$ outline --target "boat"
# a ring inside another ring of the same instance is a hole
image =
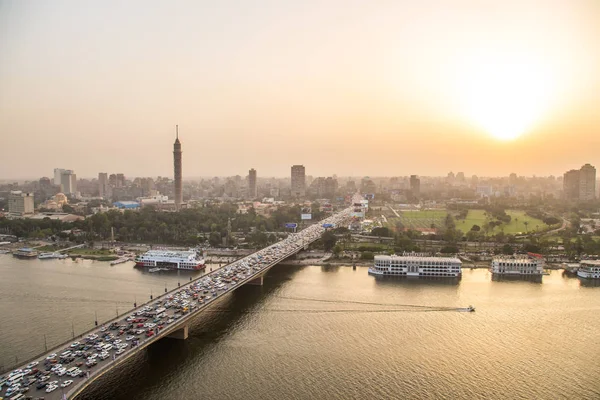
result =
[[[10,250],[0,250],[0,254],[6,254],[10,252]]]
[[[400,256],[396,255],[376,255],[374,261],[374,265],[368,269],[368,273],[375,276],[412,277],[430,277],[461,278],[461,262],[458,258],[452,257],[434,257],[416,253],[404,253]]]
[[[39,253],[35,250],[31,248],[21,248],[14,252],[13,251],[13,256],[18,258],[27,259],[32,259],[37,257]]]
[[[600,279],[600,260],[581,260],[579,266],[577,270],[577,276],[581,278],[590,279]]]
[[[38,255],[38,259],[64,259],[68,257],[68,255],[59,253],[57,252],[47,252],[45,253],[41,253]]]
[[[158,250],[151,250],[139,256],[135,259],[135,267],[141,267],[152,268],[161,267],[167,269],[200,270],[205,268],[205,260],[198,256],[198,252],[192,250],[188,251]]]
[[[469,305],[466,310],[469,312],[475,312],[475,307],[474,307],[471,305]]]
[[[162,271],[162,268],[151,268],[147,271],[151,273]]]
[[[128,261],[130,261],[130,259],[126,257],[123,257],[116,260],[111,261],[110,264],[111,265],[115,265],[127,262]]]
[[[540,276],[544,275],[544,259],[540,254],[528,253],[528,255],[505,256],[493,258],[491,266],[491,271],[493,275],[510,276]]]

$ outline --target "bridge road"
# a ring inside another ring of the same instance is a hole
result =
[[[56,360],[55,364],[61,364],[61,354],[67,351],[74,353],[78,351],[79,356],[63,366],[67,369],[75,367],[77,362],[85,362],[91,358],[96,360],[97,364],[88,368],[86,364],[80,365],[81,375],[73,377],[54,371],[50,372],[47,379],[40,376],[37,380],[32,374],[28,375],[29,389],[24,395],[34,397],[43,397],[49,400],[74,398],[95,380],[149,345],[165,337],[180,339],[187,339],[189,321],[207,308],[218,299],[245,284],[262,284],[263,275],[273,266],[296,253],[321,237],[326,230],[322,224],[346,225],[349,221],[351,213],[351,207],[342,211],[283,240],[189,282],[138,307],[81,335],[76,343],[66,342],[22,365],[19,370],[36,368],[44,372],[53,365],[50,360]],[[35,389],[40,379],[55,383],[56,389],[46,393],[46,388]],[[134,325],[135,332],[126,332],[119,334],[120,330],[130,324]],[[7,385],[5,384],[0,393],[5,392],[5,398],[10,398],[16,394],[6,395]],[[100,346],[107,346],[102,360]],[[162,319],[155,317],[157,313],[163,315]],[[123,346],[123,350],[116,351],[119,346]],[[70,381],[67,387],[60,387]],[[140,318],[148,319],[141,323]]]

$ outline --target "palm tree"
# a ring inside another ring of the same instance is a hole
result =
[[[524,224],[526,228],[526,232],[528,233],[528,226],[529,222],[528,221],[524,221]]]

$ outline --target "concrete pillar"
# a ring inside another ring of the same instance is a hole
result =
[[[166,336],[168,338],[176,339],[180,340],[184,340],[188,338],[188,325],[186,325],[181,328],[173,332]]]
[[[246,283],[245,285],[253,285],[262,286],[263,284],[263,277],[262,275]]]

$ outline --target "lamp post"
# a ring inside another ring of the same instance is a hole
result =
[[[97,311],[95,311],[95,325],[97,328],[98,324]]]

